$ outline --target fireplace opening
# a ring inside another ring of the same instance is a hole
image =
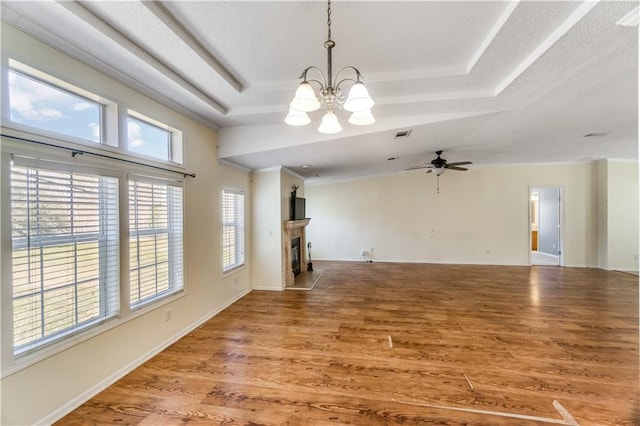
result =
[[[301,240],[299,236],[291,241],[291,251],[292,269],[295,277],[301,272],[301,249],[300,244]]]

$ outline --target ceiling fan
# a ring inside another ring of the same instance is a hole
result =
[[[445,169],[452,170],[462,171],[466,171],[469,169],[462,167],[458,166],[473,164],[472,162],[468,161],[456,162],[452,163],[448,163],[446,159],[441,158],[442,150],[440,150],[435,152],[438,157],[430,162],[430,165],[418,166],[412,167],[405,170],[425,169],[423,168],[430,169],[425,173],[430,173],[435,170],[435,174],[439,176],[444,173]]]
[[[456,162],[452,163],[448,163],[446,159],[441,158],[442,150],[440,150],[435,152],[438,157],[430,162],[430,165],[418,166],[412,167],[405,170],[425,169],[429,169],[425,173],[430,173],[435,170],[435,173],[437,177],[437,191],[439,194],[439,176],[443,174],[447,170],[466,171],[469,169],[459,166],[473,164],[472,162],[468,161]]]

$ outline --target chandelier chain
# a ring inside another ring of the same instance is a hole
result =
[[[328,0],[327,16],[328,34],[328,40],[331,40],[331,0]]]

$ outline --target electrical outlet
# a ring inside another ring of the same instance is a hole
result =
[[[634,254],[633,256],[634,260],[638,260],[639,258],[638,254]]]
[[[366,256],[367,255],[367,251],[365,249],[361,249],[360,251],[360,255],[362,256]]]
[[[169,322],[171,319],[171,311],[169,310],[167,311],[166,312],[166,322]]]
[[[374,252],[374,248],[371,248],[370,251],[372,254]]]

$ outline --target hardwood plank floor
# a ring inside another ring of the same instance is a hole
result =
[[[151,425],[196,423],[205,424],[267,424],[316,425],[353,424],[531,425],[536,424],[639,425],[638,276],[592,269],[548,267],[510,267],[457,265],[315,262],[325,272],[311,292],[274,292],[254,291],[62,419],[60,425],[91,424]]]

